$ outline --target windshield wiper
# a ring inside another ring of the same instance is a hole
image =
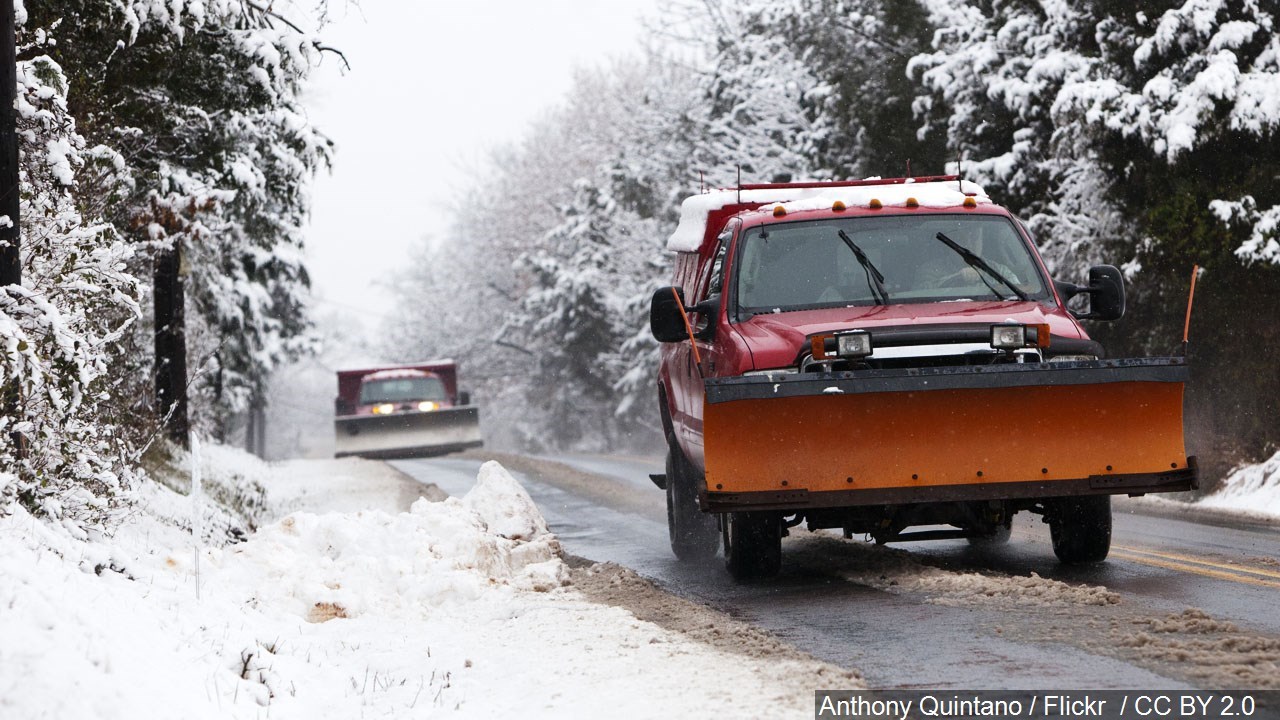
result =
[[[864,252],[846,233],[843,229],[838,229],[838,235],[854,254],[866,274],[868,284],[872,291],[877,305],[888,305],[888,294],[883,284],[884,280],[883,275]]]
[[[935,237],[963,258],[968,265],[976,270],[980,271],[978,276],[997,298],[1002,300],[1006,298],[999,292],[982,276],[981,272],[986,273],[1007,287],[1021,300],[1029,300],[1028,295],[1014,284],[1010,280],[994,269],[980,257],[968,249],[957,243],[942,232],[938,232]]]

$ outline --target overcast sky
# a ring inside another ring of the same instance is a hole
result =
[[[389,308],[380,286],[406,260],[408,248],[423,237],[441,235],[449,221],[451,203],[472,180],[493,147],[518,140],[531,121],[556,104],[569,87],[574,67],[604,64],[610,58],[641,49],[638,17],[651,11],[656,0],[456,0],[361,0],[360,6],[338,7],[336,23],[325,30],[326,40],[346,53],[352,69],[342,74],[333,58],[326,58],[307,96],[311,121],[338,144],[333,173],[316,179],[307,251],[320,313],[345,310],[372,329]]]

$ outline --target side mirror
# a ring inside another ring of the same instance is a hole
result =
[[[707,341],[714,339],[717,318],[719,313],[721,299],[719,295],[712,295],[689,310],[699,316],[694,329],[696,339]]]
[[[335,415],[340,416],[344,416],[354,414],[355,409],[351,403],[340,397],[335,398]]]
[[[458,404],[461,406],[466,406],[471,404],[471,397],[469,391],[460,391],[458,394]]]
[[[655,291],[651,300],[650,319],[651,332],[656,340],[664,343],[681,341],[688,337],[681,313],[685,300],[682,288],[676,287],[663,287]]]
[[[1101,265],[1092,267],[1089,272],[1090,312],[1090,319],[1110,321],[1120,319],[1124,314],[1126,305],[1123,275],[1119,269],[1110,265]]]
[[[1089,271],[1089,285],[1083,286],[1056,281],[1055,286],[1065,302],[1079,294],[1086,293],[1090,295],[1089,313],[1071,313],[1079,319],[1110,321],[1119,319],[1124,315],[1126,305],[1123,275],[1118,268],[1110,265],[1093,266]]]

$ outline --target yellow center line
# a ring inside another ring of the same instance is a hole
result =
[[[1112,545],[1111,555],[1123,559],[1155,567],[1174,570],[1224,580],[1263,587],[1280,589],[1280,572],[1251,567],[1247,567],[1213,562],[1175,553],[1159,552],[1120,545]],[[1015,527],[1013,534],[1021,539],[1041,542],[1041,535]]]
[[[1113,548],[1111,555],[1147,565],[1201,575],[1207,577],[1270,588],[1280,589],[1280,581],[1266,580],[1247,576],[1231,571],[1218,570],[1190,563],[1165,560]]]
[[[1123,546],[1112,546],[1116,549],[1176,561],[1216,568],[1236,573],[1243,573],[1276,579],[1280,580],[1280,572],[1228,563],[1213,562],[1199,558],[1166,551],[1160,552],[1146,549]]]

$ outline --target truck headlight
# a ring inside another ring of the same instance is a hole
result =
[[[394,413],[395,407],[393,404],[387,403],[381,403],[373,406],[371,410],[373,414],[382,415],[386,415]]]
[[[743,376],[779,376],[796,374],[799,371],[793,367],[765,370],[754,370],[743,373]]]
[[[439,403],[431,401],[423,401],[418,404],[418,409],[425,412],[428,411],[433,411],[439,409],[440,406]]]

